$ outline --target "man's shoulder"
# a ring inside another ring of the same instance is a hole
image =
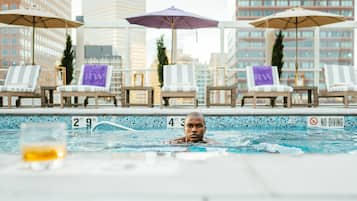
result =
[[[182,137],[172,140],[169,141],[169,144],[177,144],[186,143],[186,138],[185,137]]]

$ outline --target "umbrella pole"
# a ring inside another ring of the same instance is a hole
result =
[[[34,57],[36,56],[34,54],[35,50],[34,52],[35,48],[35,24],[34,20],[35,20],[34,18],[36,17],[33,17],[33,24],[32,29],[33,27],[32,34],[32,65],[35,65]]]
[[[170,24],[171,24],[172,35],[171,42],[172,43],[171,46],[171,64],[172,64],[176,63],[176,59],[174,53],[175,50],[173,49],[176,49],[176,30],[174,28],[174,24],[175,26],[174,21],[172,17]]]
[[[295,81],[294,79],[295,83],[295,86],[297,86],[298,78],[298,43],[297,39],[298,35],[298,28],[297,26],[298,20],[297,16],[295,19],[295,32],[296,30],[295,37],[295,41],[296,43],[295,48],[296,46],[295,51],[296,51],[295,60]]]

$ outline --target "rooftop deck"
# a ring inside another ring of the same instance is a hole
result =
[[[19,156],[0,154],[0,199],[9,201],[14,200],[55,200],[87,200],[109,200],[164,201],[168,200],[203,201],[264,200],[268,201],[273,200],[287,201],[296,200],[357,200],[357,160],[356,155],[288,155],[272,154],[244,155],[220,153],[212,153],[70,153],[63,168],[53,171],[46,171],[36,172],[25,168]]]

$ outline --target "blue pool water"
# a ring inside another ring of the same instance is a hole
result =
[[[205,136],[219,142],[219,144],[209,145],[202,144],[188,145],[171,145],[164,143],[171,139],[179,137],[183,135],[182,129],[160,129],[158,130],[140,130],[135,132],[125,131],[98,131],[93,133],[85,131],[68,131],[67,145],[69,152],[145,152],[149,151],[166,152],[181,152],[185,151],[196,152],[204,152],[217,151],[235,153],[289,153],[293,154],[310,153],[357,153],[357,131],[338,129],[297,129],[293,130],[281,129],[250,129],[228,130],[209,130]],[[19,136],[17,130],[4,130],[0,132],[0,152],[5,153],[14,153],[19,152]]]

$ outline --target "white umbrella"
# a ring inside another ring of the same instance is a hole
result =
[[[296,50],[295,61],[295,77],[298,73],[298,48],[297,37],[298,28],[320,26],[344,21],[345,20],[344,16],[323,12],[312,10],[305,9],[300,7],[295,7],[272,15],[260,18],[249,23],[253,25],[253,26],[263,28],[269,28],[286,29],[295,28],[296,33],[295,38],[296,45],[295,52]]]
[[[84,24],[80,22],[74,21],[57,16],[47,12],[36,9],[15,9],[11,10],[0,11],[0,23],[12,25],[16,25],[29,26],[33,28],[32,37],[32,64],[34,64],[34,47],[35,29],[36,27],[41,28],[71,28],[78,27]]]

